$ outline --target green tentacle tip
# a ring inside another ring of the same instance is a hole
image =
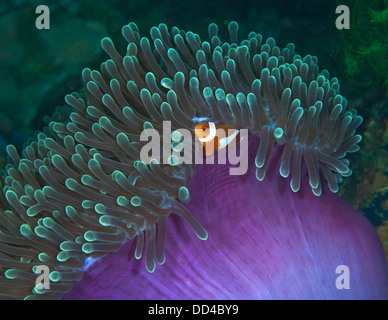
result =
[[[103,215],[105,216],[101,216],[99,219],[99,223],[104,226],[110,226],[111,224],[110,225],[110,220],[109,216]]]
[[[274,132],[274,137],[277,139],[283,138],[282,137],[284,133],[283,129],[279,127],[275,129]]]
[[[60,272],[56,271],[54,271],[50,273],[49,278],[51,281],[56,282],[60,281],[61,280],[61,276]]]
[[[208,233],[204,228],[203,233],[203,234],[199,236],[200,239],[205,241],[206,240],[208,239]]]
[[[85,209],[92,209],[95,205],[96,204],[92,201],[88,200],[84,200],[83,202],[82,200],[81,206]]]
[[[63,241],[60,245],[60,249],[64,251],[72,251],[73,249],[73,242],[69,241]]]
[[[172,166],[175,166],[179,164],[179,160],[177,156],[173,155],[170,155],[167,160],[168,164]]]
[[[32,217],[39,213],[39,212],[35,206],[31,206],[33,207],[29,207],[26,211],[26,214],[30,217]]]
[[[190,202],[190,194],[188,189],[184,186],[183,186],[179,188],[178,193],[178,198],[181,202],[186,203],[186,204]]]
[[[50,228],[54,227],[55,224],[52,218],[47,217],[43,219],[43,225],[48,228]]]
[[[128,205],[129,203],[128,199],[124,196],[120,196],[118,197],[117,197],[116,201],[118,205],[123,207]]]
[[[69,254],[67,252],[61,251],[63,252],[58,253],[57,257],[56,257],[59,262],[63,262],[67,260],[69,258]]]
[[[146,121],[145,123],[144,121],[143,128],[144,130],[149,129],[154,129],[154,127],[150,122]]]
[[[178,131],[176,130],[171,133],[171,137],[172,141],[176,142],[180,142],[182,139],[182,134]]]
[[[84,233],[84,239],[88,241],[95,241],[96,239],[94,235],[93,231],[88,231]]]
[[[29,224],[23,224],[19,227],[21,228],[19,229],[21,234],[26,237],[28,237],[28,235],[32,232],[29,226],[27,225]]]
[[[45,253],[41,253],[38,255],[38,259],[42,262],[47,262],[49,260],[49,256]]]
[[[99,214],[105,214],[105,206],[102,204],[99,203],[95,205],[95,212]]]
[[[10,279],[14,279],[18,278],[17,274],[17,270],[15,269],[8,269],[4,274],[6,278]]]
[[[45,289],[45,287],[40,283],[39,283],[34,287],[33,291],[34,293],[41,294],[47,293],[47,289]]]
[[[135,197],[132,197],[130,202],[131,202],[132,205],[136,207],[141,205],[141,198],[137,196],[133,196]]]
[[[145,170],[147,167],[147,166],[143,161],[139,160],[138,160],[134,162],[134,167],[138,170],[143,170],[141,169]]]
[[[156,158],[151,158],[149,162],[150,165],[158,165],[159,164],[159,160]]]
[[[84,243],[84,238],[82,236],[78,236],[75,240],[75,243],[82,244]]]
[[[89,254],[94,252],[93,247],[93,245],[88,243],[86,245],[85,243],[82,247],[82,251],[85,253]]]
[[[38,226],[34,228],[34,232],[39,236],[43,238],[45,238],[47,233],[46,234],[47,229],[44,227]]]
[[[32,270],[36,275],[38,272],[37,270],[38,266],[34,266],[33,265]]]

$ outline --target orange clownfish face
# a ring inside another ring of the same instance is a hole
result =
[[[228,147],[229,144],[236,139],[236,143],[240,142],[239,141],[239,130],[233,128],[229,126],[206,121],[202,121],[194,126],[194,130],[199,140],[203,145],[205,149],[205,155],[209,156],[213,155],[215,151],[218,151]]]

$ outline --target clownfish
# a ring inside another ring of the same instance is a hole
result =
[[[228,147],[229,144],[234,140],[236,140],[236,144],[240,142],[239,132],[240,131],[236,129],[229,126],[207,121],[201,121],[194,126],[194,130],[196,135],[201,143],[202,143],[205,150],[205,154],[207,157],[213,155],[215,151],[218,151]]]

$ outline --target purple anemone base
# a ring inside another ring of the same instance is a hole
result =
[[[322,195],[318,197],[311,192],[307,176],[303,177],[301,190],[295,194],[289,187],[289,180],[279,176],[280,148],[273,150],[265,179],[261,182],[256,179],[254,160],[259,142],[257,137],[249,136],[249,169],[245,175],[229,176],[230,165],[197,165],[192,182],[189,186],[192,201],[187,207],[205,228],[210,237],[205,241],[198,239],[191,228],[179,217],[171,216],[169,220],[165,263],[161,266],[157,265],[155,272],[151,274],[146,270],[143,260],[134,259],[135,241],[130,241],[119,250],[100,259],[87,269],[81,281],[75,284],[73,290],[65,295],[63,299],[388,299],[388,266],[382,245],[373,227],[367,219],[336,195],[332,193],[324,186]],[[349,272],[349,289],[337,289],[336,279],[344,274],[335,272],[339,265],[347,265]]]

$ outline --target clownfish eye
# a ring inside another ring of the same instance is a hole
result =
[[[196,134],[198,138],[202,143],[211,141],[212,140],[216,137],[216,131],[217,129],[215,124],[216,123],[203,121],[196,125],[194,129]]]

